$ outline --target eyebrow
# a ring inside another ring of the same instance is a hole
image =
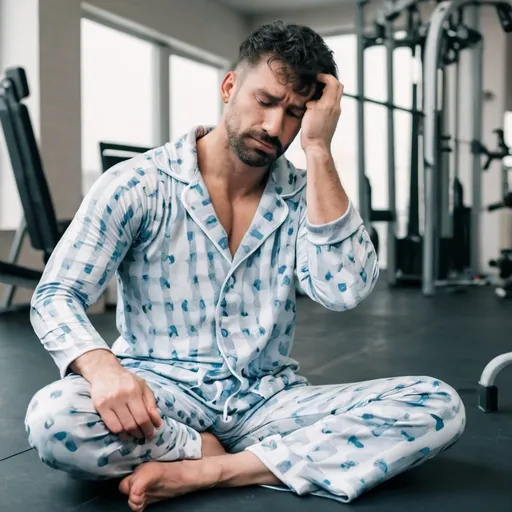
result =
[[[275,103],[277,103],[281,102],[284,98],[284,96],[277,96],[270,93],[265,89],[261,88],[256,91],[264,95]],[[298,111],[304,112],[307,110],[305,106],[292,104],[290,107],[295,110],[300,110]]]

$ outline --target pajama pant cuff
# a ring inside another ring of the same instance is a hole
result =
[[[202,439],[199,433],[190,427],[183,425],[183,426],[188,432],[188,437],[186,443],[180,448],[178,453],[175,447],[154,460],[161,462],[172,462],[180,460],[196,460],[202,458]]]
[[[292,452],[282,440],[279,434],[266,438],[263,442],[245,448],[245,450],[254,454],[281,482],[298,495],[315,494],[322,491],[321,482],[314,483],[300,475],[307,471],[307,467],[310,463]],[[341,486],[344,491],[336,493],[339,500],[343,502],[349,502],[356,498],[359,493],[347,482],[343,482]],[[333,494],[332,488],[328,493]]]

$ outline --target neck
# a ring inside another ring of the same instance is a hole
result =
[[[237,158],[230,146],[225,132],[219,124],[206,135],[197,141],[197,148],[198,166],[202,176],[205,181],[215,182],[219,186],[225,189],[231,197],[244,196],[249,195],[261,189],[267,179],[269,167],[251,167],[246,165]]]

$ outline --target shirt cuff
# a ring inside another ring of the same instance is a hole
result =
[[[61,378],[65,378],[68,373],[72,372],[70,367],[73,362],[81,356],[93,350],[102,349],[112,352],[111,348],[106,343],[98,341],[98,342],[79,348],[73,347],[62,352],[52,353],[55,362],[58,368],[59,372]]]
[[[307,219],[306,213],[306,221],[307,237],[310,242],[316,245],[324,245],[333,244],[341,242],[349,237],[358,230],[363,223],[363,220],[351,201],[349,201],[348,207],[345,213],[339,218],[325,224],[311,224]]]

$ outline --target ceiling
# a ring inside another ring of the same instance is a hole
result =
[[[278,11],[294,10],[304,8],[311,8],[340,4],[347,0],[217,0],[217,2],[225,5],[241,13],[249,15],[263,14]]]

